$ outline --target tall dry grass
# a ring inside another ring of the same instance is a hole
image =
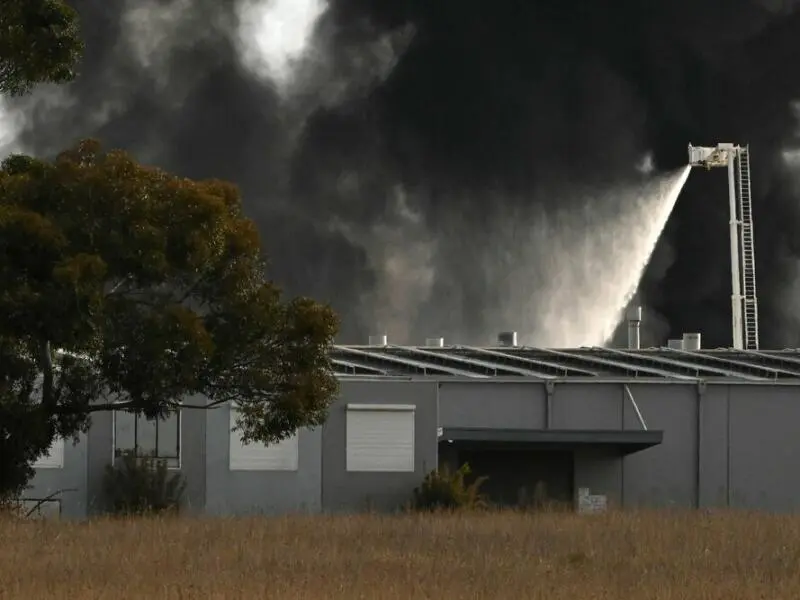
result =
[[[482,515],[310,517],[231,519],[99,520],[85,523],[0,521],[0,597],[32,600],[63,598],[84,600],[138,598],[347,599],[480,598],[525,599],[660,599],[737,600],[741,599],[800,600],[800,517],[723,513],[637,513],[601,515],[495,513]]]

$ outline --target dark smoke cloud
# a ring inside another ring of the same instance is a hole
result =
[[[297,60],[294,80],[283,87],[246,60],[236,33],[244,3],[214,0],[76,1],[87,37],[87,55],[80,79],[64,90],[42,90],[28,110],[23,145],[39,153],[52,153],[77,138],[92,135],[135,152],[141,158],[192,177],[225,177],[241,185],[249,213],[259,222],[275,278],[291,293],[308,293],[333,303],[344,319],[341,341],[358,342],[381,326],[397,341],[420,342],[425,336],[444,335],[456,341],[487,342],[487,331],[516,327],[512,317],[497,308],[514,288],[518,269],[513,269],[520,232],[544,210],[580,210],[583,196],[564,192],[565,185],[606,186],[636,177],[635,166],[649,150],[658,169],[672,169],[686,161],[686,144],[749,143],[752,149],[762,345],[794,344],[800,306],[791,285],[800,270],[797,180],[781,154],[794,143],[796,120],[789,103],[800,94],[800,80],[790,68],[800,53],[800,19],[787,4],[734,0],[627,0],[566,3],[560,0],[404,0],[335,0],[317,25],[315,52]],[[720,173],[693,174],[643,281],[639,294],[661,335],[700,330],[709,346],[730,345],[726,180]],[[538,264],[530,264],[528,276],[536,282]],[[541,256],[542,265],[560,258]]]

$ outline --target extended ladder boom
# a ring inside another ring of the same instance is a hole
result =
[[[758,311],[755,266],[753,220],[752,212],[750,166],[749,161],[749,146],[738,149],[736,161],[737,170],[737,190],[740,225],[740,252],[742,268],[743,333],[744,341],[744,348],[748,350],[758,350],[759,344]]]
[[[731,295],[732,317],[732,347],[736,349],[755,350],[759,349],[759,336],[752,207],[749,146],[743,147],[728,143],[720,143],[716,147],[688,146],[689,164],[693,167],[704,167],[708,170],[715,167],[728,168],[729,189],[731,273],[732,291]]]

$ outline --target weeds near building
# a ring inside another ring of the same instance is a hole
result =
[[[467,483],[466,479],[472,473],[468,464],[464,463],[458,470],[452,471],[446,465],[427,474],[420,486],[414,490],[410,508],[419,511],[471,509],[481,509],[487,507],[487,502],[479,490],[488,477],[477,477],[474,481]]]
[[[186,488],[186,482],[180,473],[170,473],[165,460],[149,456],[138,456],[134,450],[126,450],[121,455],[116,464],[107,466],[103,483],[104,490],[109,509],[116,515],[138,515],[178,512],[181,498]]]

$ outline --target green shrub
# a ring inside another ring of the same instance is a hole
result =
[[[432,471],[426,475],[421,485],[414,490],[410,508],[417,511],[454,510],[470,510],[486,508],[488,503],[480,492],[480,488],[488,477],[479,477],[467,485],[465,478],[470,475],[471,471],[469,464],[465,463],[453,473],[447,466]]]
[[[134,450],[125,450],[121,454],[116,464],[107,466],[103,483],[103,487],[110,510],[118,515],[142,515],[178,511],[181,499],[186,487],[185,479],[178,473],[170,473],[165,460],[149,456],[138,456]]]

